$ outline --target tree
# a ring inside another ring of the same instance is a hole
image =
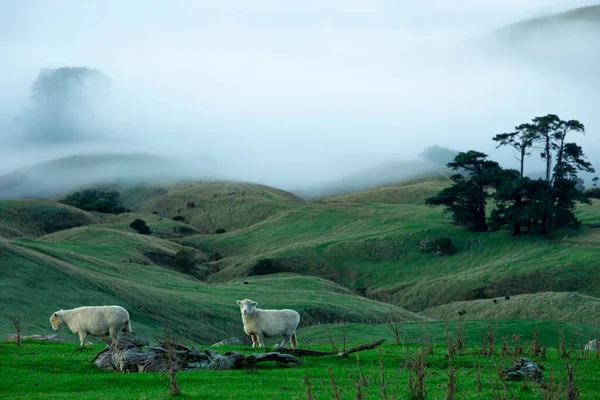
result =
[[[521,169],[519,177],[507,177],[497,189],[494,198],[497,206],[490,217],[494,226],[506,226],[514,234],[525,232],[541,233],[545,234],[561,228],[577,228],[581,225],[573,213],[577,202],[589,202],[588,196],[584,191],[582,180],[577,177],[578,171],[594,172],[592,165],[587,161],[581,147],[574,143],[566,142],[568,132],[585,132],[584,125],[575,120],[563,121],[557,115],[550,114],[546,116],[534,118],[532,124],[523,124],[517,128],[521,133],[495,135],[494,139],[502,145],[510,145],[520,151]],[[544,180],[534,180],[524,177],[523,166],[523,157],[528,154],[526,149],[535,147],[536,142],[542,158],[546,160],[546,172]],[[552,169],[552,160],[556,161]]]
[[[517,149],[519,155],[517,159],[520,161],[520,177],[523,178],[524,174],[524,161],[526,156],[530,155],[529,150],[533,145],[535,137],[531,124],[523,124],[515,128],[515,132],[499,134],[492,139],[500,144],[496,147],[507,146],[513,147],[516,151]]]
[[[95,111],[100,102],[106,99],[111,83],[111,79],[99,70],[85,67],[63,67],[54,69],[41,69],[30,90],[31,107],[25,110],[18,119],[24,129],[25,139],[40,141],[57,142],[63,142],[74,141],[89,138],[99,134],[99,123]]]
[[[437,195],[426,200],[426,204],[433,206],[445,206],[447,211],[451,212],[455,222],[476,231],[487,231],[486,212],[487,199],[491,196],[487,190],[497,185],[501,177],[499,164],[494,161],[488,160],[486,154],[472,150],[459,153],[452,162],[446,165],[456,171],[460,170],[464,172],[453,175],[451,179],[454,183],[451,187],[444,189]]]
[[[557,115],[549,114],[543,117],[537,117],[533,119],[533,124],[524,124],[523,126],[532,133],[535,142],[541,144],[541,150],[540,155],[542,159],[546,160],[546,181],[549,185],[551,181],[552,165],[552,151],[556,149],[556,132],[560,129],[562,122]]]

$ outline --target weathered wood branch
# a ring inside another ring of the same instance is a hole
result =
[[[306,349],[299,349],[275,347],[274,350],[278,352],[283,353],[290,354],[296,356],[325,356],[336,355],[336,354],[340,357],[346,357],[350,354],[361,351],[373,349],[381,345],[386,339],[382,339],[375,342],[367,344],[363,344],[343,351],[330,351],[326,352]]]
[[[98,353],[91,362],[96,364],[100,368],[110,369],[121,372],[161,372],[169,370],[169,360],[168,353],[170,347],[175,371],[207,369],[218,370],[249,368],[260,362],[273,361],[281,363],[288,363],[303,364],[300,360],[292,355],[275,352],[246,355],[232,351],[220,355],[210,349],[201,350],[187,347],[173,343],[162,343],[158,345],[142,349],[148,342],[142,342],[128,334],[123,337]]]
[[[386,339],[382,339],[375,342],[368,344],[363,344],[350,349],[345,350],[347,351],[338,352],[338,356],[342,357],[346,357],[350,354],[361,351],[373,349],[381,345],[385,340]]]
[[[231,351],[220,355],[217,355],[211,362],[207,369],[216,370],[241,369],[250,367],[257,363],[267,361],[274,361],[282,363],[293,363],[301,365],[302,363],[299,359],[289,354],[282,354],[278,352],[272,352],[256,354],[246,355]]]

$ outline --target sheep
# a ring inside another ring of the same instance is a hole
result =
[[[50,322],[54,330],[58,331],[66,326],[75,334],[79,335],[81,346],[92,343],[87,341],[87,335],[100,337],[108,334],[114,342],[118,339],[119,332],[132,332],[129,314],[127,310],[119,306],[114,305],[112,306],[98,306],[82,307],[66,310],[57,311],[51,315]]]
[[[252,340],[252,347],[265,347],[264,342],[264,338],[284,337],[281,347],[285,347],[290,342],[292,348],[297,348],[297,339],[295,331],[300,321],[300,316],[296,311],[288,309],[278,310],[268,310],[256,308],[257,302],[249,299],[245,299],[237,302],[240,307],[244,329],[245,333],[251,336]]]

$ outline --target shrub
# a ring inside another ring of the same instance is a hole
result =
[[[146,222],[140,219],[135,219],[130,225],[130,227],[138,232],[138,233],[147,235],[151,235],[151,231],[149,227],[146,224]]]
[[[189,249],[180,249],[176,254],[173,263],[177,270],[184,273],[188,273],[195,265],[195,256],[193,251]]]
[[[216,229],[215,233],[217,234],[221,234],[226,233],[226,230],[223,228],[220,228]]]
[[[251,269],[248,274],[249,276],[256,275],[265,275],[278,273],[283,272],[288,272],[290,269],[279,260],[273,259],[260,259]]]
[[[434,239],[430,241],[426,240],[421,242],[421,250],[427,253],[431,253],[442,256],[446,256],[455,254],[457,250],[453,243],[452,237],[444,236],[439,236]]]

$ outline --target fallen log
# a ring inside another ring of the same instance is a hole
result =
[[[363,344],[343,351],[328,351],[326,352],[306,349],[292,348],[283,348],[276,345],[273,350],[282,353],[290,354],[296,356],[327,356],[336,355],[336,354],[340,357],[346,357],[350,354],[361,351],[373,349],[381,345],[386,339],[382,339],[375,342],[367,344]]]
[[[138,338],[133,334],[125,334],[118,340],[99,352],[90,362],[101,368],[122,372],[164,372],[169,370],[172,361],[174,371],[209,369],[213,370],[242,369],[248,368],[260,362],[273,361],[281,363],[288,363],[303,364],[300,360],[292,355],[275,352],[246,355],[232,351],[222,354],[218,354],[213,350],[209,349],[201,350],[187,347],[174,343],[163,343],[143,349],[149,343]]]
[[[281,363],[293,363],[301,365],[302,363],[299,359],[289,354],[282,354],[278,352],[272,352],[256,354],[246,355],[237,352],[229,351],[212,359],[211,363],[209,364],[208,369],[215,370],[244,369],[252,366],[257,363],[267,361],[275,361]]]
[[[46,335],[34,334],[36,335],[22,336],[20,340],[33,340],[51,342],[57,342],[61,343],[66,340],[60,336],[55,334],[53,335]],[[16,342],[18,338],[17,339],[17,334],[8,334],[5,341],[12,342]]]

